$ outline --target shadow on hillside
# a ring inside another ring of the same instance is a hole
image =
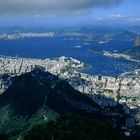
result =
[[[44,72],[44,71],[40,69],[36,69],[20,76],[13,77],[12,82],[13,82],[11,86],[1,95],[0,96],[0,112],[5,111],[4,113],[8,111],[8,115],[11,115],[11,117],[17,116],[21,116],[24,118],[30,119],[37,111],[41,109],[46,110],[48,108],[61,115],[68,113],[78,114],[82,116],[86,116],[91,118],[92,119],[103,120],[108,118],[112,120],[114,124],[114,127],[120,127],[125,126],[126,117],[127,118],[129,118],[130,114],[126,114],[123,109],[127,107],[126,103],[121,105],[116,101],[110,98],[105,97],[105,96],[94,94],[90,97],[75,90],[69,83],[64,80],[60,79],[57,77],[48,72]],[[111,102],[117,105],[113,107],[109,106],[103,107],[99,105],[92,100],[92,98]],[[1,122],[3,118],[8,116],[6,116],[1,116]],[[6,109],[8,110],[3,110]]]

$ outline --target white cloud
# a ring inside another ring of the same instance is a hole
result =
[[[40,18],[42,16],[38,14],[36,14],[35,16],[34,14],[34,18]]]
[[[107,16],[109,17],[107,18],[124,18],[126,16],[119,14],[112,14]]]

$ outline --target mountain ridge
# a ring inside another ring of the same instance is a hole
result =
[[[14,136],[25,130],[27,130],[31,127],[36,124],[39,124],[43,122],[49,122],[50,120],[54,120],[60,116],[68,112],[71,113],[83,115],[98,118],[104,118],[104,116],[101,112],[100,110],[100,106],[87,96],[77,91],[69,85],[69,83],[64,80],[57,77],[48,72],[45,72],[42,68],[38,68],[28,73],[18,76],[12,78],[12,84],[0,97],[0,136],[3,135]]]

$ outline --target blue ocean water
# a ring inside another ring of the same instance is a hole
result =
[[[130,41],[115,40],[108,41],[110,42],[104,44],[100,44],[96,41],[88,42],[82,39],[70,39],[63,37],[54,37],[52,38],[30,38],[14,40],[0,40],[0,55],[16,56],[17,54],[19,57],[40,58],[42,59],[47,58],[58,57],[63,56],[72,57],[79,60],[91,65],[92,67],[93,68],[83,70],[83,72],[93,75],[108,75],[115,76],[127,71],[131,71],[137,68],[140,68],[140,64],[123,59],[119,59],[103,56],[100,52],[96,52],[90,51],[91,49],[95,47],[99,47],[101,49],[110,51],[117,50],[120,52],[128,48],[132,47],[132,45]]]

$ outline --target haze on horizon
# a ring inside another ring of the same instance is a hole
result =
[[[77,1],[73,0],[69,1],[63,0],[41,0],[37,1],[33,0],[3,0],[5,1],[0,1],[0,17],[1,21],[0,26],[7,25],[44,25],[51,24],[53,25],[58,24],[56,25],[63,24],[67,25],[86,24],[93,24],[105,22],[113,22],[122,24],[123,23],[137,24],[137,26],[140,22],[140,9],[139,11],[140,0],[86,0],[79,0]]]

